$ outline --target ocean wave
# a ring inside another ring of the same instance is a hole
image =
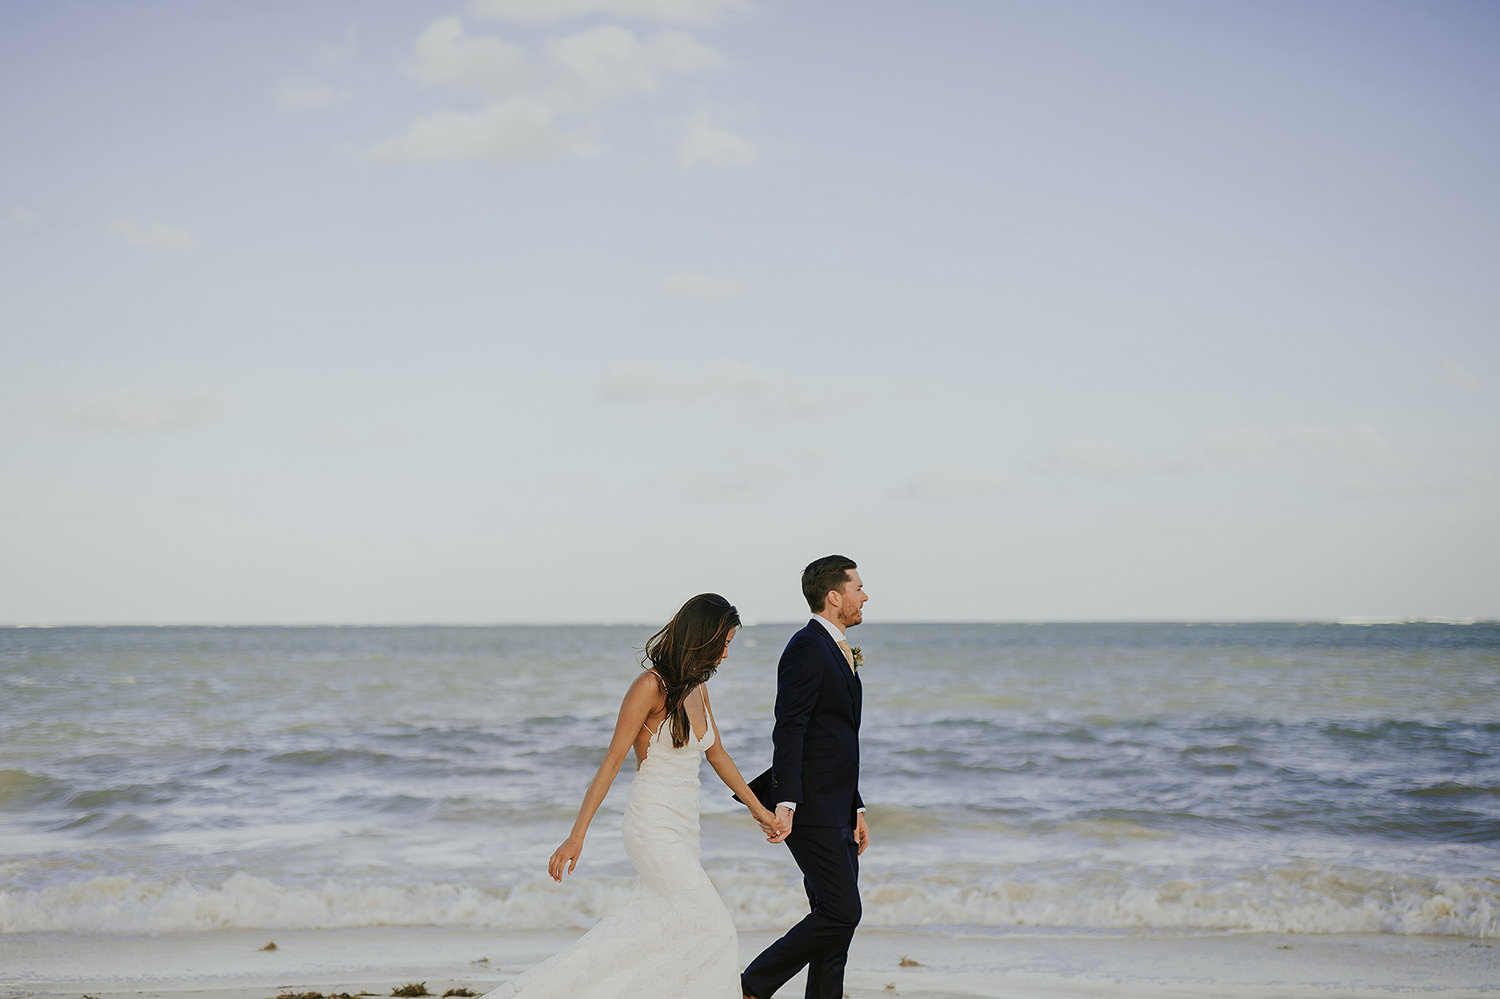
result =
[[[1409,789],[1403,792],[1407,796],[1419,798],[1456,798],[1473,797],[1482,799],[1500,795],[1500,786],[1467,784],[1453,781],[1446,781],[1432,785]]]
[[[48,778],[17,769],[0,769],[0,808],[22,808],[32,803],[36,798],[44,796],[57,784]]]
[[[1132,884],[1118,871],[1098,871],[1088,877],[1029,882],[991,877],[977,879],[962,872],[918,877],[874,876],[863,879],[864,926],[945,928],[1015,925],[1075,929],[1201,930],[1309,934],[1365,933],[1493,938],[1500,935],[1500,884],[1490,878],[1425,880],[1366,871],[1288,868],[1217,881],[1183,878],[1151,884]],[[240,872],[213,886],[109,876],[35,889],[0,892],[0,933],[48,932],[135,933],[201,932],[228,929],[325,929],[420,925],[507,929],[588,927],[628,895],[631,878],[593,876],[558,887],[544,877],[528,878],[509,886],[336,884],[289,886]],[[764,870],[731,870],[712,877],[741,929],[770,929],[789,925],[805,914],[805,897],[791,878],[768,889]]]

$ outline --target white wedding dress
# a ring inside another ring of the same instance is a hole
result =
[[[634,776],[622,822],[623,844],[640,878],[621,908],[609,914],[569,948],[484,996],[489,999],[739,999],[738,944],[733,920],[702,868],[699,821],[699,770],[703,752],[712,745],[715,730],[708,715],[704,738],[692,736],[682,748],[672,747],[670,724],[664,720],[649,741],[647,755]]]

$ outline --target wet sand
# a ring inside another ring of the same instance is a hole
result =
[[[1409,991],[1437,997],[1484,995],[1500,987],[1500,947],[1491,941],[1451,937],[1121,934],[1067,934],[1033,930],[997,935],[952,936],[872,929],[858,933],[852,952],[846,990],[853,999],[955,999],[1063,999],[1189,997],[1236,999],[1388,996]],[[399,986],[422,982],[433,997],[458,987],[484,993],[570,943],[578,933],[389,928],[367,930],[262,932],[244,931],[147,937],[28,934],[0,936],[0,996],[114,999],[273,999],[284,992],[389,996]],[[747,960],[773,938],[768,932],[741,934],[742,960]],[[800,977],[778,993],[794,999],[803,993]]]

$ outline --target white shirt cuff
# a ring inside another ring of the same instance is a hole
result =
[[[795,812],[797,805],[795,802],[778,802],[778,807],[786,807],[790,809]]]

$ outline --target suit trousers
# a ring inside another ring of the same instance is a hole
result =
[[[741,976],[744,995],[768,999],[804,966],[808,969],[805,999],[842,999],[844,974],[850,943],[862,913],[857,883],[858,869],[858,847],[851,828],[828,826],[797,826],[795,822],[786,843],[803,876],[811,912],[753,961]]]

